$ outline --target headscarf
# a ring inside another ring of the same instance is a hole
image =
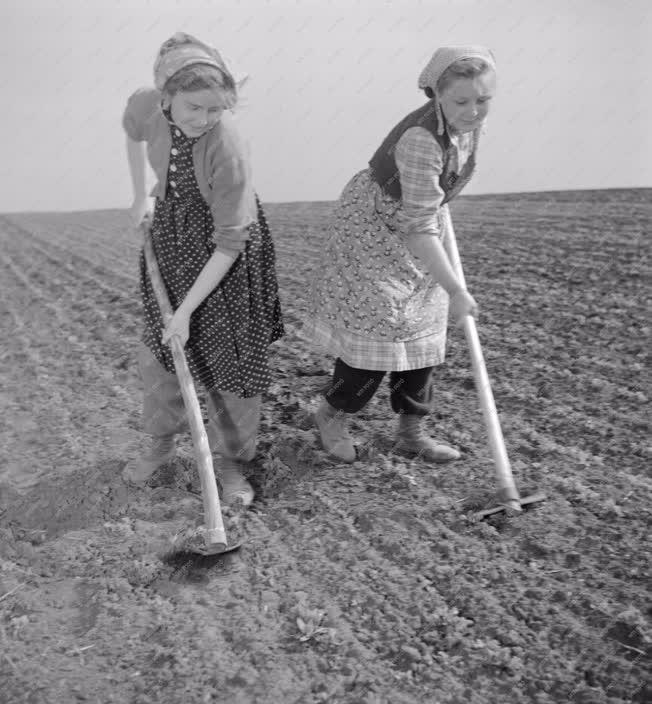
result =
[[[157,90],[163,90],[167,80],[181,69],[191,65],[202,64],[211,66],[219,70],[226,78],[231,80],[237,89],[241,88],[248,79],[248,75],[235,75],[230,69],[225,60],[216,49],[202,42],[191,35],[182,32],[178,32],[161,45],[154,67],[154,80]]]
[[[437,83],[444,71],[455,62],[462,59],[475,58],[485,61],[492,69],[496,70],[495,58],[492,52],[488,48],[478,45],[467,45],[465,46],[455,46],[441,47],[436,50],[428,63],[419,76],[418,85],[419,89],[431,88],[435,95],[435,104],[438,124],[437,130],[440,135],[444,132],[444,122],[437,87]]]

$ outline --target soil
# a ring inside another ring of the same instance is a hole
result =
[[[169,553],[174,535],[202,521],[202,506],[189,437],[182,440],[182,456],[139,490],[123,484],[120,470],[146,446],[140,423],[141,387],[134,364],[141,318],[137,281],[138,239],[121,211],[7,215],[0,218],[3,342],[0,372],[4,418],[0,432],[0,701],[31,704],[80,702],[282,704],[323,702],[364,704],[572,702],[596,704],[651,701],[650,517],[650,234],[652,190],[636,189],[465,197],[452,210],[469,287],[482,307],[478,327],[515,478],[523,496],[537,489],[548,496],[518,516],[473,520],[473,509],[492,505],[496,497],[491,455],[462,333],[452,328],[447,363],[436,370],[437,407],[427,423],[432,434],[459,447],[462,460],[438,467],[393,451],[394,424],[386,388],[350,423],[360,449],[357,463],[343,466],[326,457],[310,419],[333,362],[301,338],[301,316],[326,235],[331,203],[275,204],[267,207],[278,250],[278,269],[288,335],[272,349],[276,380],[267,394],[258,454],[251,472],[258,496],[251,510],[225,510],[226,527],[244,546],[230,555],[183,560]]]

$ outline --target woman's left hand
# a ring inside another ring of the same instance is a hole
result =
[[[164,330],[162,337],[162,342],[165,344],[169,344],[172,337],[176,335],[180,340],[182,346],[184,348],[189,337],[189,328],[190,316],[180,308],[175,312]]]

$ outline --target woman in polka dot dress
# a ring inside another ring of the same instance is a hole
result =
[[[175,435],[186,430],[185,410],[168,342],[174,334],[180,336],[193,377],[207,389],[210,443],[222,456],[220,482],[225,503],[239,499],[247,506],[253,499],[253,491],[243,472],[246,463],[254,459],[262,395],[269,385],[268,346],[283,335],[275,267],[274,247],[263,212],[252,186],[249,153],[230,112],[237,102],[238,83],[217,51],[189,35],[178,33],[162,45],[154,67],[155,88],[139,89],[129,98],[123,119],[135,198],[130,212],[136,225],[150,218],[153,246],[174,314],[165,330],[141,251],[140,278],[146,326],[138,364],[145,388],[143,416],[145,430],[153,439],[147,455],[127,465],[123,476],[131,483],[144,483],[158,467],[172,460],[176,452]],[[145,148],[158,182],[152,194],[156,199],[153,215],[148,212],[149,203],[145,189]]]

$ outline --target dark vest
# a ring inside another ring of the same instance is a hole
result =
[[[437,129],[438,123],[434,101],[431,100],[402,119],[389,133],[369,162],[371,169],[371,177],[380,186],[384,193],[397,200],[401,200],[402,194],[400,178],[395,159],[395,146],[405,131],[412,127],[419,126],[431,133],[441,147],[443,155],[444,167],[439,179],[440,186],[446,195],[442,203],[446,203],[459,193],[469,180],[475,167],[475,155],[477,144],[477,132],[474,136],[474,142],[472,152],[459,174],[451,170],[450,163],[451,141],[445,129],[443,135],[437,135]]]

